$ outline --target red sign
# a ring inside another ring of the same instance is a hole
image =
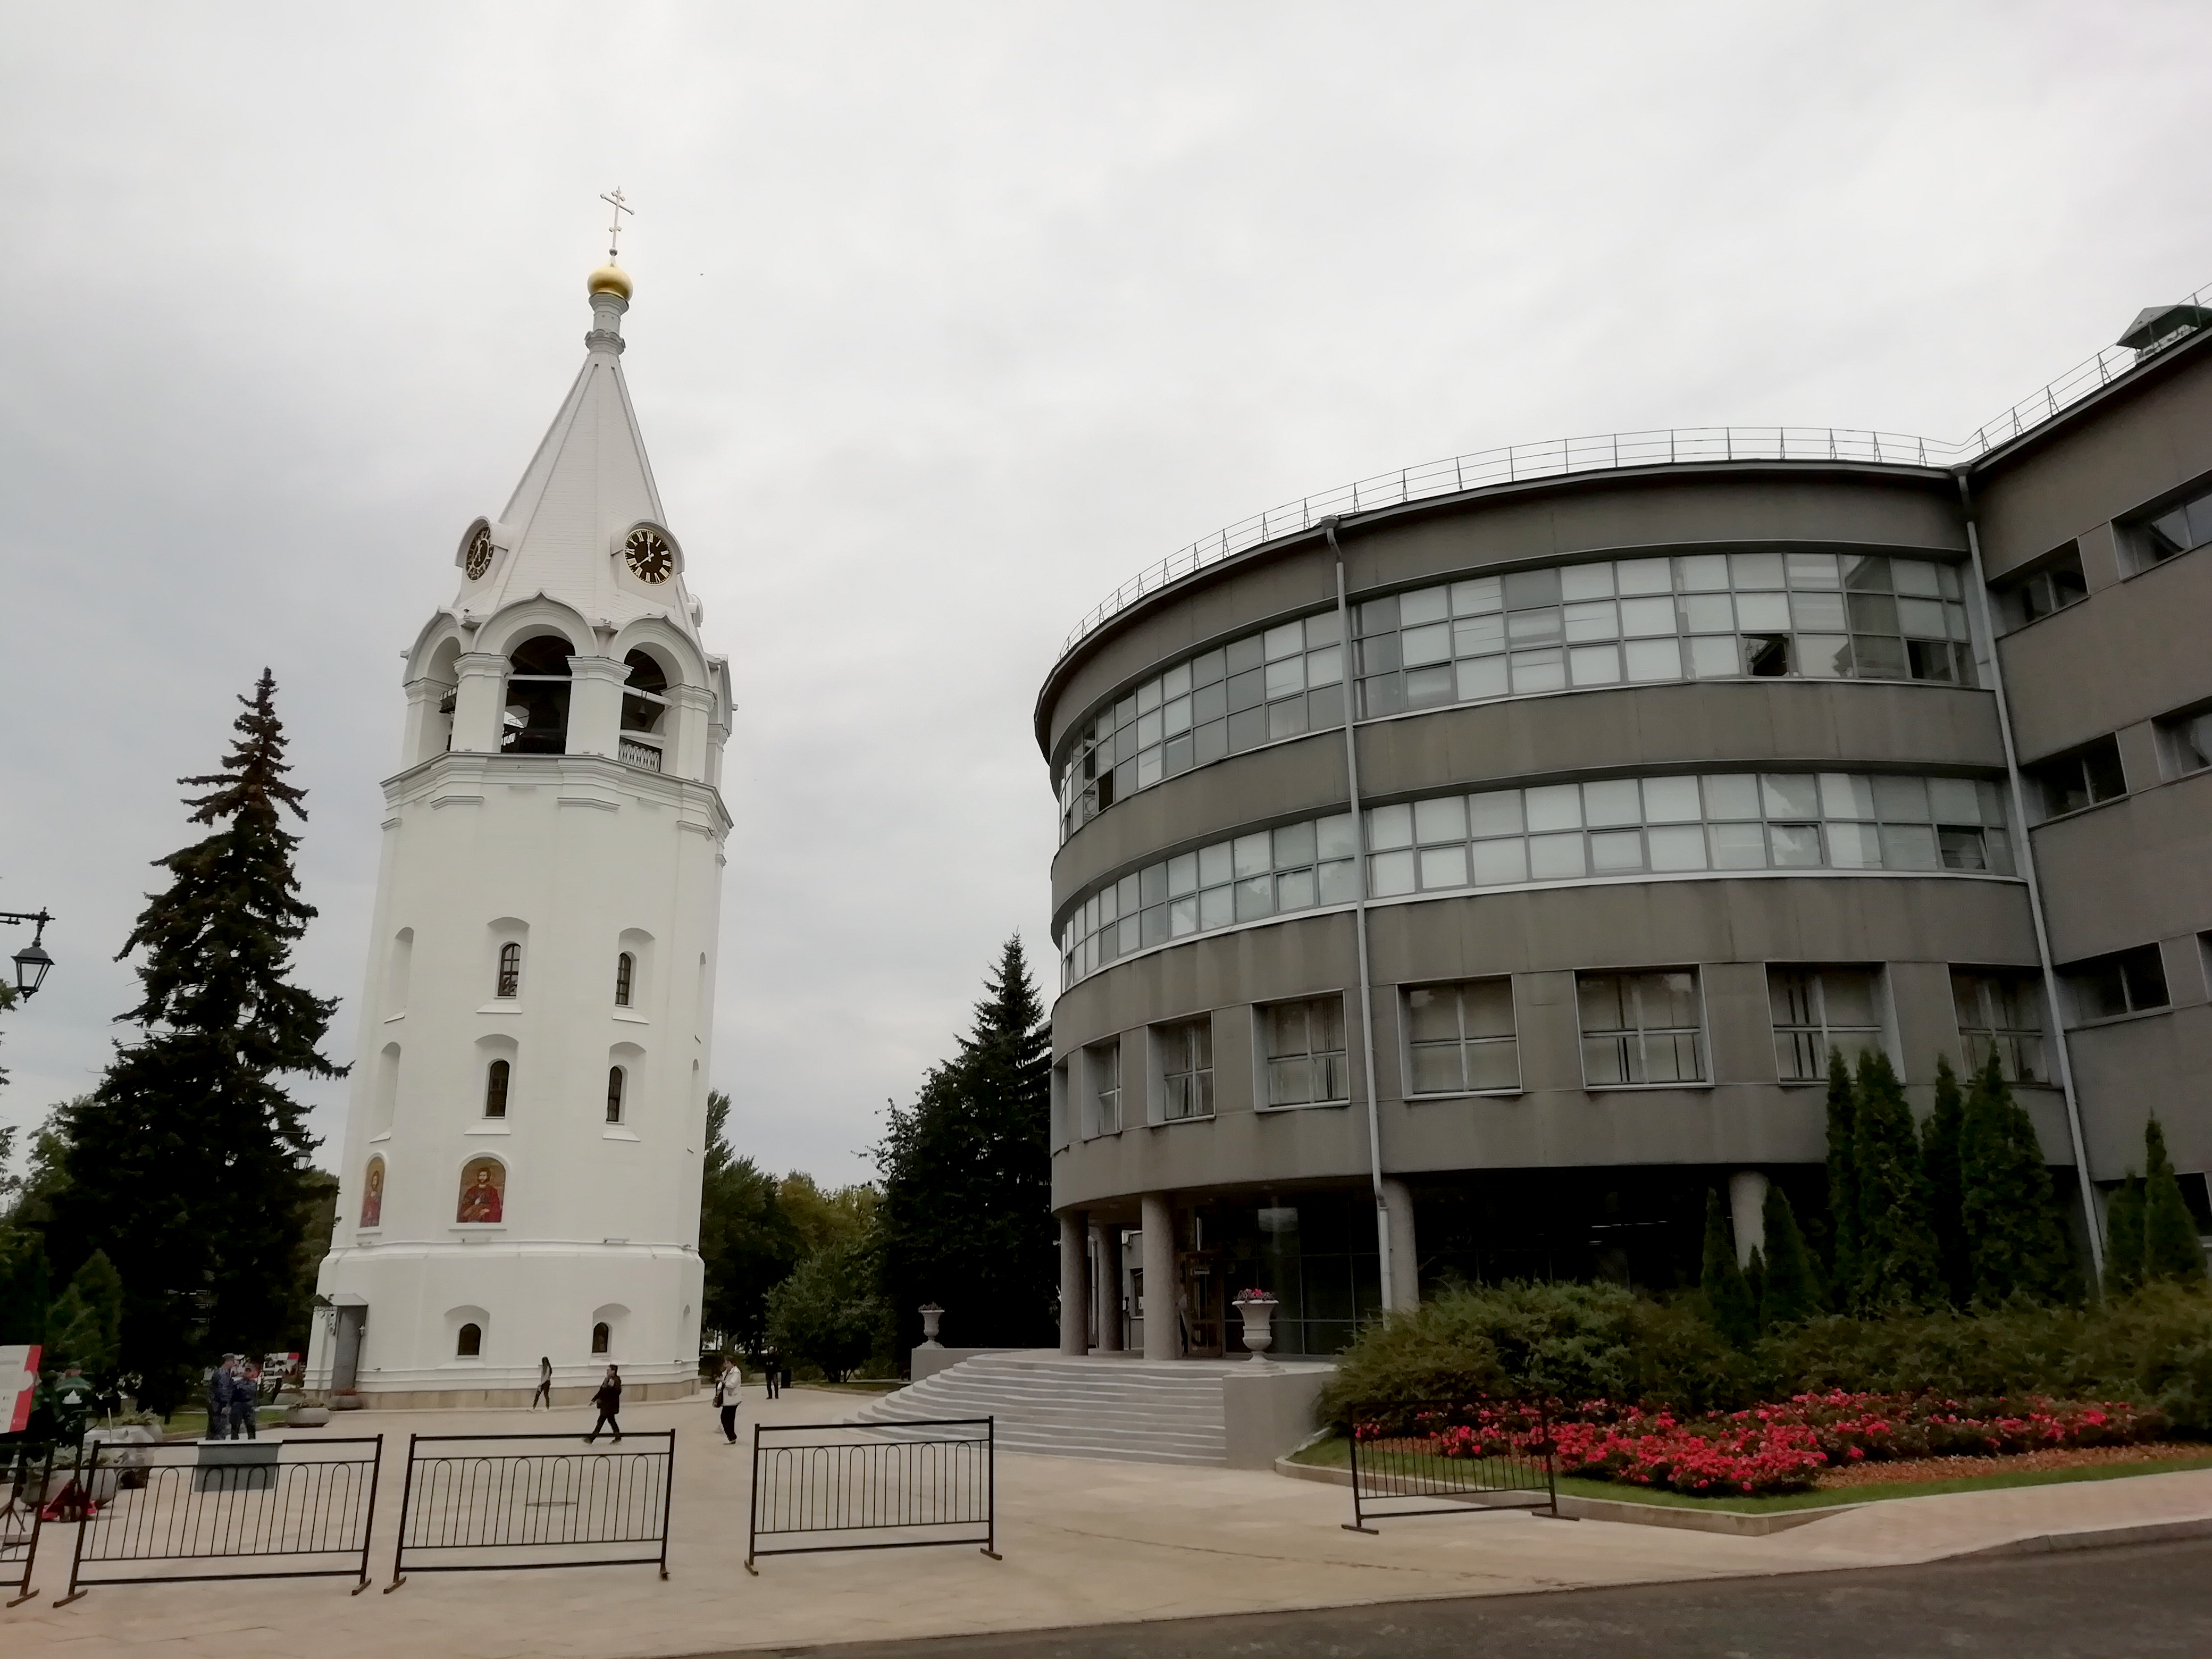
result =
[[[39,1376],[39,1365],[42,1350],[38,1345],[26,1346],[0,1346],[0,1413],[4,1413],[8,1422],[7,1433],[22,1432],[27,1425]]]

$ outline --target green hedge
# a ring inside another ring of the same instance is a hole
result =
[[[1740,1352],[1719,1338],[1695,1293],[1663,1301],[1606,1284],[1511,1284],[1449,1291],[1369,1327],[1346,1353],[1321,1401],[1323,1419],[1343,1424],[1377,1408],[1425,1401],[1539,1396],[1661,1405],[1691,1412],[1735,1409],[1820,1388],[1871,1393],[2044,1394],[2060,1399],[2124,1399],[2160,1409],[2181,1434],[2212,1436],[2212,1293],[2166,1283],[2086,1307],[2011,1304],[1991,1312],[1820,1317],[1773,1333]]]

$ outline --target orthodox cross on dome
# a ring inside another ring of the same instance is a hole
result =
[[[623,215],[627,214],[634,215],[634,210],[628,205],[622,191],[617,187],[611,191],[602,193],[600,199],[610,204],[614,212],[610,228],[610,244],[609,258],[611,263],[615,260]]]

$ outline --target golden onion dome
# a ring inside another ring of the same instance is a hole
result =
[[[631,277],[616,264],[610,263],[592,270],[587,280],[587,290],[592,294],[611,293],[628,301],[633,293]]]

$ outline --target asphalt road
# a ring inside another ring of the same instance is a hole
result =
[[[2212,1656],[2212,1540],[1878,1570],[1424,1601],[952,1638],[773,1649],[768,1653],[834,1659],[1887,1659],[1987,1655],[2012,1659],[2156,1659],[2160,1656]]]

